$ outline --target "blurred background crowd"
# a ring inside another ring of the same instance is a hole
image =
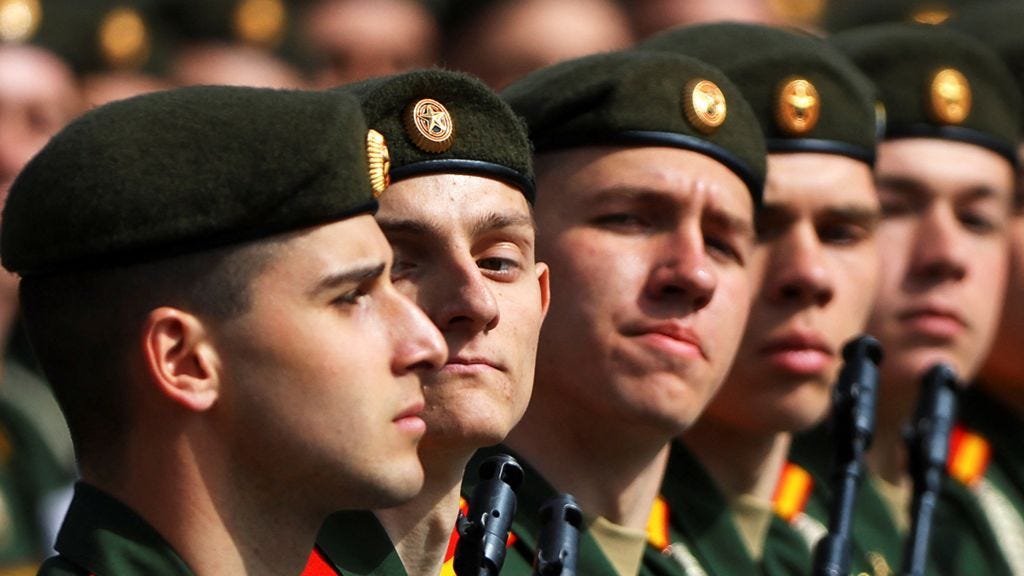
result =
[[[624,48],[661,30],[696,22],[735,20],[797,27],[821,34],[866,23],[897,19],[939,24],[971,0],[919,1],[897,0],[0,0],[0,203],[23,165],[68,121],[91,107],[144,92],[185,85],[222,84],[290,88],[321,88],[421,67],[438,66],[474,73],[497,90],[536,68],[581,55]],[[30,483],[40,493],[65,484],[73,477],[73,452],[58,409],[32,368],[32,360],[19,340],[16,324],[16,278],[0,271],[0,342],[5,350],[0,383],[0,409],[9,404],[28,418],[48,456],[19,460],[7,438],[18,433],[8,417],[0,418],[0,552],[34,544],[31,537],[18,544],[18,502],[5,501],[5,483]]]

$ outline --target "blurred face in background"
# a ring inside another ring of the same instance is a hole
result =
[[[616,3],[605,0],[519,0],[500,2],[457,27],[446,40],[450,43],[446,51],[446,65],[476,75],[498,91],[531,71],[562,61],[590,54],[627,48],[633,41],[627,17]]]
[[[81,106],[79,90],[71,70],[59,59],[48,51],[28,46],[0,45],[0,206],[5,202],[11,185],[25,164],[46,144],[50,137],[58,131],[80,111]],[[17,296],[17,277],[0,269],[0,341],[5,341],[8,327],[15,313]]]
[[[937,362],[948,362],[962,380],[973,379],[995,335],[1004,294],[1008,264],[1008,231],[1010,226],[1015,175],[1011,163],[994,152],[976,145],[935,139],[919,138],[888,141],[880,144],[876,170],[876,181],[883,215],[877,236],[881,252],[881,288],[869,322],[869,332],[880,340],[886,356],[880,368],[886,402],[879,404],[879,418],[898,423],[911,411],[923,373]]]
[[[422,3],[414,0],[322,0],[314,3],[304,14],[302,20],[302,31],[314,56],[321,63],[313,81],[319,87],[328,87],[430,66],[436,63],[439,32],[434,18]]]
[[[714,398],[704,417],[737,429],[766,434],[807,429],[825,417],[830,405],[830,393],[841,363],[842,345],[862,331],[873,303],[879,275],[875,232],[879,218],[879,205],[870,167],[861,161],[832,154],[800,153],[769,154],[764,204],[756,216],[758,239],[751,259],[760,278],[760,289],[754,299],[743,342],[725,385]]]

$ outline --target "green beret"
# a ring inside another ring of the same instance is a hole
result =
[[[355,99],[322,93],[233,87],[193,87],[145,95],[112,103],[88,112],[61,131],[29,163],[12,185],[0,228],[0,254],[4,267],[23,276],[144,262],[252,240],[322,224],[376,210],[369,180],[365,146],[367,127]]]
[[[340,87],[337,91],[353,94],[361,101],[368,126],[383,135],[390,153],[391,181],[428,173],[469,173],[498,178],[520,189],[532,204],[535,192],[530,145],[524,125],[507,104],[482,82],[466,74],[440,70],[422,70],[368,80]]]
[[[660,52],[625,51],[593,55],[564,62],[533,72],[510,86],[501,94],[526,121],[536,151],[541,152],[591,145],[669,146],[692,150],[709,156],[725,165],[745,182],[756,203],[760,203],[765,176],[765,143],[755,115],[737,87],[716,68],[692,58]]]
[[[916,137],[949,139],[973,144],[993,150],[1015,163],[1020,121],[1020,97],[1009,73],[995,54],[975,39],[946,27],[906,24],[881,24],[840,33],[832,38],[833,42],[852,59],[875,84],[886,111],[885,139]]]
[[[875,155],[877,127],[874,87],[846,57],[823,40],[805,33],[752,24],[717,23],[679,28],[659,34],[641,44],[640,49],[661,50],[694,57],[718,67],[737,85],[757,116],[765,136],[768,152],[821,152],[848,156],[871,164]]]
[[[1007,1],[982,3],[965,9],[948,21],[948,25],[976,37],[998,54],[1013,76],[1020,94],[1024,94],[1024,3]]]

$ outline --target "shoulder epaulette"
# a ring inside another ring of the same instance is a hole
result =
[[[804,468],[787,461],[781,471],[772,500],[774,512],[787,522],[792,522],[795,517],[803,511],[812,492],[814,483],[813,478]]]
[[[968,487],[973,487],[983,478],[987,470],[991,457],[992,449],[990,443],[982,436],[960,425],[956,425],[950,437],[949,456],[947,460],[947,468],[949,475]]]
[[[670,510],[668,504],[663,497],[659,495],[653,503],[647,523],[647,535],[648,543],[659,551],[665,550],[670,544]]]

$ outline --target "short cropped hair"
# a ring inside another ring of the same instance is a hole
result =
[[[274,238],[130,266],[26,277],[20,283],[21,306],[28,337],[66,418],[79,462],[102,457],[114,464],[128,426],[140,350],[141,330],[150,311],[163,306],[177,307],[207,322],[222,322],[245,313],[251,305],[251,283],[273,258]]]

